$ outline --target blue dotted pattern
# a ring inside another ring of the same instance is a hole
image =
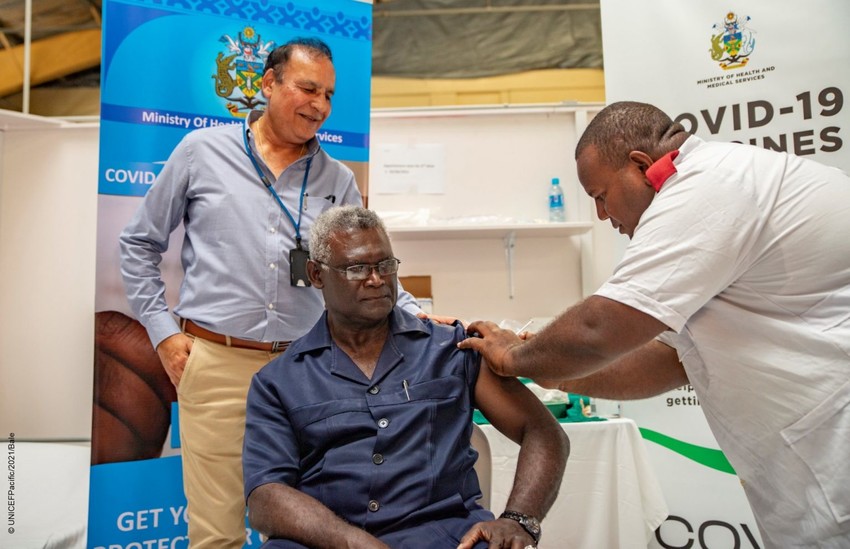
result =
[[[335,12],[324,11],[315,6],[300,6],[293,2],[276,2],[268,0],[134,0],[125,3],[183,12],[203,13],[231,18],[238,18],[255,23],[278,25],[307,33],[320,34],[362,41],[370,41],[372,37],[371,18],[365,16],[357,17],[339,11]]]

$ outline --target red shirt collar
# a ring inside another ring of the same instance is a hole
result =
[[[646,171],[646,177],[657,193],[661,188],[668,178],[677,172],[676,168],[673,164],[673,160],[678,156],[680,150],[674,150],[663,156],[652,164]]]

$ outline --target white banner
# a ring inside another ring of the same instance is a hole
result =
[[[805,156],[850,171],[847,128],[842,126],[848,119],[844,103],[850,93],[850,34],[845,27],[850,19],[850,3],[840,0],[814,0],[805,5],[789,0],[730,2],[713,0],[682,2],[674,0],[602,0],[601,5],[605,67],[606,103],[623,100],[645,101],[656,105],[697,135],[709,140],[734,140]]]
[[[850,17],[850,3],[843,0],[814,0],[804,5],[788,0],[734,2],[710,0],[683,2],[676,0],[601,0],[607,103],[630,99],[654,104],[703,139],[742,142],[804,156],[850,171],[850,156],[845,98],[850,96],[850,35],[846,27]],[[635,419],[641,428],[672,514],[657,532],[654,547],[719,549],[761,547],[761,539],[737,477],[728,465],[708,427],[696,396],[687,386],[650,400],[622,403],[623,415]]]

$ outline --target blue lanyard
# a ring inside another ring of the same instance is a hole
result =
[[[301,241],[300,228],[303,210],[303,205],[309,173],[312,161],[312,157],[308,158],[300,193],[298,213],[299,213],[297,222],[287,209],[269,180],[262,171],[249,145],[247,134],[251,129],[247,128],[243,135],[245,150],[262,182],[270,192],[282,210],[291,221],[295,229],[295,236],[297,249],[302,249]]]

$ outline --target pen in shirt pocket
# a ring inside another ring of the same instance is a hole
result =
[[[407,380],[403,380],[403,388],[408,401],[410,401],[409,386],[409,384]]]
[[[520,328],[515,331],[516,334],[520,334],[524,331],[533,323],[534,323],[534,319],[531,319],[524,325]]]

